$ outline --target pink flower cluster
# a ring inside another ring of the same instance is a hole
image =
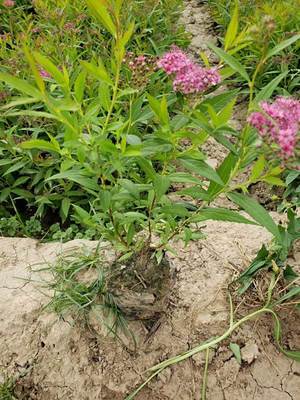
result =
[[[4,0],[3,2],[3,6],[6,7],[14,7],[15,5],[15,1],[13,0]]]
[[[293,156],[297,142],[297,138],[300,128],[300,101],[286,97],[278,97],[273,103],[261,102],[260,105],[262,112],[255,112],[250,115],[249,119],[249,123],[258,130],[260,135],[275,142],[281,148],[281,154],[285,159]]]
[[[221,77],[216,68],[203,68],[196,64],[181,50],[177,47],[173,46],[170,52],[166,53],[158,62],[158,67],[163,69],[168,75],[174,75],[173,86],[174,90],[187,94],[202,92],[206,90],[211,86],[218,84],[221,80]]]

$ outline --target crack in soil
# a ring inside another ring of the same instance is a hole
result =
[[[272,389],[278,391],[278,392],[287,394],[290,398],[291,400],[295,400],[291,394],[283,389],[282,385],[280,382],[281,388],[281,390],[273,386],[269,386],[261,385],[254,376],[250,368],[249,371],[250,375],[257,386],[258,387],[262,389]]]

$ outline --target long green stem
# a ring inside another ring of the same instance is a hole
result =
[[[201,400],[206,400],[206,393],[207,379],[208,371],[209,357],[209,353],[210,349],[208,347],[206,350],[205,362],[205,366],[203,374],[202,391],[201,396]]]
[[[113,112],[115,105],[117,97],[118,90],[120,77],[121,64],[119,62],[117,65],[117,69],[116,73],[114,86],[113,89],[113,94],[110,106],[102,131],[103,135],[105,133],[109,122]]]
[[[213,347],[229,337],[239,326],[252,319],[262,314],[267,313],[271,313],[275,320],[278,318],[276,314],[272,309],[265,305],[264,307],[244,317],[232,325],[226,330],[224,334],[216,338],[209,340],[202,344],[197,346],[190,350],[178,356],[173,357],[158,364],[148,370],[153,373],[146,381],[129,396],[124,400],[132,400],[140,391],[145,385],[166,368],[172,365],[176,364],[189,358],[198,353]]]

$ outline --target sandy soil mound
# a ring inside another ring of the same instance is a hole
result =
[[[41,312],[41,307],[50,300],[38,290],[39,285],[32,281],[40,279],[27,268],[32,264],[53,261],[58,254],[82,246],[95,246],[94,242],[74,241],[64,244],[40,244],[32,239],[0,238],[0,369],[3,379],[7,376],[20,376],[18,391],[20,399],[58,400],[121,400],[138,384],[142,382],[145,369],[164,359],[182,352],[213,336],[222,333],[228,322],[228,305],[224,289],[236,271],[241,271],[263,243],[269,241],[269,234],[260,227],[215,222],[208,222],[204,231],[209,235],[207,240],[195,242],[188,248],[178,247],[178,256],[170,256],[171,266],[177,272],[169,308],[150,337],[144,325],[136,322],[132,325],[138,341],[138,351],[132,355],[118,342],[102,334],[96,334],[81,326],[60,320],[56,315]],[[212,354],[208,382],[208,400],[262,400],[266,399],[283,400],[298,399],[300,391],[300,365],[280,355],[272,344],[272,333],[270,321],[266,318],[252,323],[240,330],[232,340],[242,347],[244,363],[239,365],[225,344]],[[140,400],[182,400],[199,399],[204,356],[196,355],[191,359],[165,371],[136,397]],[[300,322],[291,314],[287,340],[291,347],[300,346]],[[34,280],[25,281],[19,278]]]

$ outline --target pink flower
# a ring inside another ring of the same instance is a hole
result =
[[[51,78],[51,74],[50,74],[45,70],[41,68],[39,71],[39,73],[42,78]]]
[[[211,86],[218,84],[222,80],[216,68],[202,68],[191,60],[188,57],[184,52],[175,46],[173,46],[170,52],[166,53],[157,63],[158,67],[163,69],[168,75],[174,75],[173,85],[174,91],[179,91],[185,94],[204,92]]]
[[[14,7],[15,5],[15,1],[13,0],[4,0],[3,2],[3,6],[6,7]]]
[[[282,157],[286,158],[293,157],[299,136],[298,135],[300,127],[300,101],[287,97],[278,97],[273,103],[261,102],[260,105],[262,112],[256,112],[251,114],[248,120],[250,124],[258,130],[259,134],[267,139],[268,138],[280,147]]]
[[[165,54],[158,62],[158,67],[163,69],[168,75],[175,74],[176,74],[193,65],[193,62],[189,59],[185,53],[176,46],[172,46],[172,47],[171,51]]]

